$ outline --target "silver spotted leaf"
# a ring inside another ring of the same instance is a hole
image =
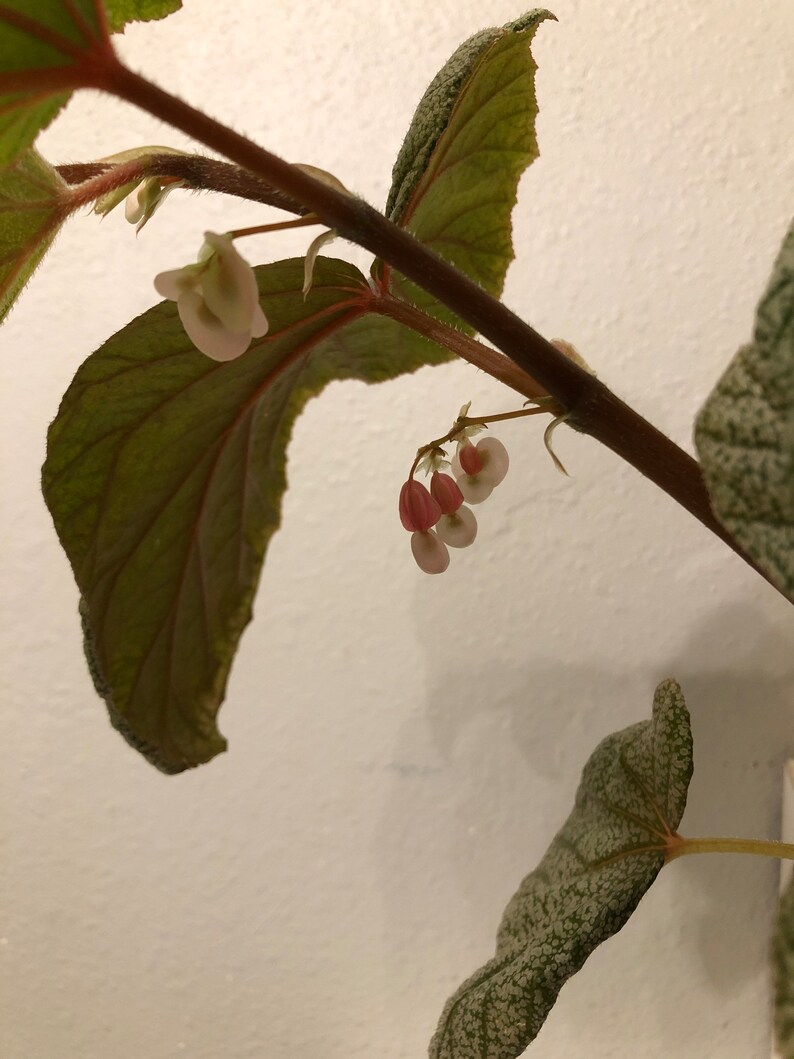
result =
[[[667,679],[656,688],[652,720],[639,723],[604,739],[586,763],[572,812],[536,869],[527,876],[507,907],[498,932],[496,956],[465,981],[446,1004],[430,1048],[431,1059],[516,1059],[537,1035],[565,982],[581,968],[591,951],[624,926],[663,865],[665,844],[682,817],[692,770],[692,743],[688,713],[679,684]]]
[[[695,441],[715,514],[779,589],[794,600],[794,223],[785,238],[768,286],[757,311],[753,342],[739,351],[709,397],[695,424]]]

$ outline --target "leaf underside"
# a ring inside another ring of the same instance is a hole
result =
[[[566,980],[579,970],[593,949],[623,927],[663,865],[665,837],[676,830],[684,811],[692,767],[692,744],[688,712],[679,686],[669,679],[656,688],[652,718],[605,738],[586,764],[571,815],[556,836],[537,868],[526,877],[507,907],[498,932],[496,956],[468,979],[447,1002],[430,1047],[430,1059],[516,1059],[537,1035]]]
[[[364,278],[353,266],[328,258],[317,262],[311,296],[303,302],[303,260],[264,265],[256,271],[271,330],[237,360],[218,365],[192,348],[171,302],[162,303],[129,324],[82,364],[49,431],[42,489],[82,594],[90,668],[115,724],[134,746],[164,771],[176,772],[208,760],[226,747],[215,723],[233,655],[248,620],[266,546],[278,525],[285,480],[285,451],[294,420],[308,399],[332,379],[384,380],[444,357],[444,352],[390,320],[363,320],[362,305],[371,294]]]
[[[781,899],[773,942],[773,966],[775,982],[775,1034],[781,1059],[794,1059],[794,878],[787,887]]]
[[[697,417],[694,437],[715,514],[748,553],[789,598],[794,600],[794,227],[792,223],[775,264],[770,282],[758,307],[753,342],[739,351]]]
[[[55,237],[64,219],[58,195],[67,187],[58,174],[32,147],[4,170],[0,171],[0,322],[4,318]]]
[[[534,86],[535,64],[529,48],[539,23],[555,16],[538,8],[509,25],[480,32],[460,46],[433,81],[420,102],[396,162],[385,214],[496,297],[501,293],[508,266],[512,260],[511,215],[521,174],[539,153],[534,129],[537,110]],[[388,280],[392,292],[440,319],[467,330],[472,330],[432,297],[381,262],[374,263],[373,274]]]

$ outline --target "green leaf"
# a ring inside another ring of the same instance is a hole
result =
[[[57,173],[34,149],[29,149],[5,171],[0,171],[0,322],[4,318],[55,237],[65,218],[61,195],[67,186]]]
[[[494,295],[500,295],[508,266],[512,260],[511,218],[521,174],[538,155],[534,126],[537,110],[534,87],[535,66],[529,47],[539,23],[555,17],[547,10],[537,9],[505,27],[483,30],[460,46],[433,81],[420,102],[396,162],[386,209],[387,215]],[[436,316],[461,327],[457,317],[399,274],[389,277],[389,268],[376,262],[375,274],[390,279],[393,292]]]
[[[516,1059],[538,1033],[566,980],[579,970],[593,949],[622,928],[662,867],[667,836],[676,830],[683,814],[692,768],[692,746],[688,712],[679,686],[669,679],[656,688],[652,718],[605,738],[586,764],[573,810],[536,869],[526,877],[508,905],[498,932],[496,955],[461,986],[446,1005],[430,1048],[430,1059]]]
[[[161,19],[181,9],[183,0],[104,0],[109,26],[111,32],[121,32],[127,24],[134,21],[147,21]]]
[[[794,600],[794,223],[784,241],[766,291],[758,307],[753,342],[739,351],[698,415],[695,427],[696,444],[714,513],[781,591]]]
[[[281,499],[285,486],[285,453],[293,422],[309,398],[332,379],[384,380],[448,355],[389,319],[364,315],[372,294],[364,277],[353,266],[327,258],[317,261],[311,296],[303,301],[303,258],[264,266],[256,270],[270,331],[237,360],[219,365],[196,351],[185,336],[173,302],[162,303],[129,324],[82,364],[49,431],[43,491],[82,594],[90,667],[115,726],[158,767],[174,773],[208,760],[226,747],[215,721],[237,643],[248,621],[266,546],[279,523]]]
[[[794,1059],[794,879],[792,879],[781,898],[773,941],[773,964],[775,983],[775,1034],[781,1059]]]
[[[106,15],[112,29],[121,29],[130,19],[163,17],[178,7],[182,0],[106,0],[106,12],[102,11],[102,0],[3,0],[0,4],[0,168],[19,157],[34,141],[39,131],[49,124],[68,100],[73,89],[96,84],[97,75],[107,63],[108,41],[105,20]]]

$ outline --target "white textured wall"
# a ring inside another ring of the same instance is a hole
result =
[[[153,302],[152,274],[192,258],[203,230],[255,223],[262,211],[239,203],[176,195],[136,241],[121,217],[72,221],[1,334],[3,651],[3,853],[0,868],[0,1053],[6,1059],[341,1059],[421,1057],[446,995],[490,953],[502,907],[568,812],[582,763],[604,733],[648,716],[655,681],[670,674],[682,681],[694,716],[696,771],[684,831],[775,835],[780,761],[794,750],[790,611],[779,596],[672,502],[592,441],[560,430],[556,446],[575,477],[567,482],[553,470],[531,422],[498,431],[512,452],[511,475],[482,511],[480,540],[439,579],[419,574],[396,516],[396,496],[416,446],[439,433],[466,398],[481,412],[515,406],[511,393],[460,363],[373,388],[335,384],[300,419],[290,452],[291,487],[220,719],[230,752],[199,771],[167,779],[134,755],[109,726],[83,667],[73,582],[37,488],[46,428],[78,363],[104,339]],[[788,221],[794,184],[791,145],[794,8],[790,0],[555,1],[560,22],[538,30],[541,157],[524,180],[515,222],[519,260],[510,272],[505,299],[544,333],[572,339],[610,385],[687,447],[694,413],[733,351],[749,336],[755,304]],[[158,26],[130,29],[120,47],[134,66],[288,157],[329,168],[376,205],[384,202],[392,161],[423,87],[464,35],[521,13],[514,0],[348,1],[325,5],[267,0],[188,0],[185,12]],[[765,962],[777,868],[760,860],[692,858],[667,868],[624,932],[597,952],[563,994],[530,1054],[538,1058],[766,1059],[770,996]],[[125,105],[85,95],[44,137],[44,151],[56,161],[88,159],[140,143],[186,143]],[[301,252],[307,237],[299,233],[250,245],[259,261]]]

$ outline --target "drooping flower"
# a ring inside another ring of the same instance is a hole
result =
[[[448,546],[460,548],[469,546],[476,539],[477,529],[477,522],[473,512],[463,504],[464,497],[458,485],[453,478],[446,474],[435,472],[431,479],[430,493],[439,504],[442,514],[435,528],[437,534]]]
[[[190,339],[202,353],[217,361],[232,361],[246,351],[254,337],[262,337],[267,333],[268,323],[259,303],[259,293],[253,269],[237,251],[229,237],[206,231],[205,239],[196,264],[161,273],[154,280],[155,289],[164,297],[176,302],[180,319]]]
[[[487,499],[495,487],[502,482],[507,472],[509,464],[509,457],[503,444],[493,437],[486,437],[475,445],[468,441],[461,445],[453,461],[453,470],[458,474],[457,483],[466,501],[473,504],[480,503]]]

